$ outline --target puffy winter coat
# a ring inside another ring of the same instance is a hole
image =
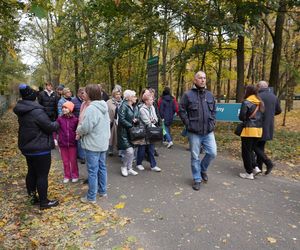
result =
[[[59,147],[73,147],[77,146],[76,135],[76,131],[78,123],[78,119],[76,116],[72,115],[71,116],[61,115],[57,120],[58,124],[59,122],[60,127],[58,135],[58,143]]]
[[[250,118],[251,114],[255,111],[256,107],[260,105],[261,101],[254,95],[251,95],[246,99],[242,102],[241,109],[239,115],[239,119],[244,122],[244,127],[241,134],[241,137],[250,137],[261,138],[263,129],[262,128],[262,123],[263,115],[258,108],[258,110],[253,118]]]
[[[138,108],[139,107],[135,106],[133,108],[129,106],[126,100],[124,100],[120,106],[118,110],[118,126],[117,130],[118,140],[118,148],[121,150],[125,150],[128,148],[133,147],[133,145],[130,141],[129,128],[133,127],[133,120],[134,118],[139,119]]]
[[[47,152],[54,148],[54,143],[52,133],[58,130],[59,126],[57,122],[51,122],[45,111],[43,106],[34,101],[24,100],[19,100],[13,111],[18,117],[19,126],[18,137],[18,144],[19,148],[24,155],[29,154],[34,154],[42,152]]]
[[[60,97],[56,95],[56,93],[52,91],[50,95],[48,93],[46,90],[42,91],[41,91],[38,97],[38,103],[44,107],[47,114],[51,121],[55,121],[57,117],[57,107],[58,101]]]
[[[184,94],[181,99],[180,106],[179,115],[184,124],[189,132],[201,135],[205,135],[213,131],[215,127],[216,116],[216,109],[215,100],[211,92],[207,90],[203,89],[199,89],[193,86],[193,88]]]

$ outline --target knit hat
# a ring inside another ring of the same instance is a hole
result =
[[[70,112],[73,112],[74,108],[74,104],[72,102],[68,101],[66,101],[63,105],[62,107],[64,107],[68,108]]]
[[[23,100],[29,100],[34,101],[36,99],[37,95],[36,91],[34,90],[29,86],[25,84],[20,84],[19,87],[19,91],[21,96]]]

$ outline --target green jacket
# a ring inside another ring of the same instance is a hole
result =
[[[134,118],[139,119],[139,114],[137,105],[132,108],[129,106],[126,100],[124,100],[120,106],[118,110],[118,126],[117,130],[118,140],[118,148],[121,150],[125,150],[128,148],[133,147],[133,145],[130,141],[129,133],[129,129],[133,126],[132,122]]]

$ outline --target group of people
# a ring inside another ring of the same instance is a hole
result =
[[[116,148],[122,159],[121,175],[126,176],[139,174],[133,168],[133,163],[136,159],[136,169],[141,171],[145,169],[142,164],[146,153],[150,162],[151,170],[157,172],[161,171],[156,162],[155,157],[156,152],[153,144],[145,139],[137,145],[130,139],[129,128],[138,123],[142,123],[146,126],[159,126],[159,123],[165,123],[166,132],[164,137],[168,149],[173,145],[170,129],[174,115],[178,110],[178,105],[175,98],[170,95],[170,88],[165,88],[158,107],[154,103],[155,93],[153,89],[144,89],[139,101],[134,90],[126,90],[122,94],[122,88],[117,84],[113,90],[111,100],[107,96],[99,84],[89,84],[84,88],[80,88],[74,98],[69,88],[63,88],[61,92],[53,91],[52,83],[46,83],[45,89],[38,93],[26,84],[21,84],[18,89],[23,100],[19,100],[13,111],[18,115],[19,127],[19,148],[26,158],[28,167],[26,182],[27,191],[32,204],[39,204],[41,209],[44,209],[59,205],[57,200],[49,200],[47,196],[48,182],[48,175],[51,163],[51,150],[55,145],[59,147],[64,169],[64,176],[63,183],[78,182],[79,174],[77,160],[87,165],[88,177],[86,181],[89,186],[87,195],[81,198],[82,202],[95,203],[97,193],[102,197],[107,196],[107,183],[106,154],[113,155]]]
[[[107,197],[107,179],[106,158],[107,154],[112,156],[117,151],[122,160],[120,171],[122,176],[137,175],[139,171],[145,170],[143,163],[146,157],[150,163],[150,169],[155,172],[161,171],[155,158],[157,154],[154,143],[145,137],[137,142],[132,140],[130,133],[131,128],[140,124],[146,127],[164,127],[164,142],[169,149],[173,144],[170,130],[175,114],[178,113],[185,127],[189,141],[191,154],[191,166],[193,182],[192,187],[196,191],[200,190],[201,183],[209,181],[207,171],[210,164],[217,154],[217,147],[214,132],[216,121],[216,102],[214,96],[206,87],[206,74],[202,70],[195,74],[193,88],[183,94],[179,105],[170,92],[170,88],[166,87],[158,101],[155,100],[155,90],[150,88],[144,89],[138,98],[134,90],[126,90],[122,92],[121,86],[117,85],[113,89],[110,100],[99,84],[90,84],[83,88],[79,88],[76,96],[72,98],[70,89],[64,88],[61,96],[53,91],[51,83],[47,83],[44,90],[38,94],[29,86],[25,84],[20,84],[19,89],[22,100],[18,101],[14,111],[18,116],[19,125],[19,148],[26,158],[28,167],[26,179],[27,191],[33,205],[39,203],[41,210],[59,205],[57,200],[49,200],[47,196],[48,182],[48,175],[51,163],[51,151],[57,143],[61,154],[64,168],[64,184],[70,181],[77,182],[79,178],[77,159],[86,164],[88,173],[88,193],[80,200],[85,203],[95,203],[97,194],[101,197]],[[273,167],[273,163],[266,155],[264,151],[265,143],[273,138],[274,115],[279,114],[281,110],[277,97],[269,91],[267,82],[262,81],[256,86],[250,85],[246,86],[245,99],[242,103],[239,117],[244,126],[241,136],[242,145],[241,149],[244,165],[246,172],[239,175],[243,178],[254,179],[255,175],[261,173],[263,162],[267,167],[265,174],[269,174]],[[201,160],[201,152],[205,154]]]

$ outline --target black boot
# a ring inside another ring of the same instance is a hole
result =
[[[266,175],[270,174],[274,166],[274,165],[270,159],[269,159],[265,162],[267,170],[265,171],[265,175]]]
[[[39,198],[37,197],[36,193],[32,193],[30,194],[29,195],[29,201],[31,205],[38,205],[40,202]]]
[[[58,206],[59,202],[58,200],[48,200],[48,198],[45,202],[41,202],[40,205],[40,209],[42,210],[47,209],[49,208]]]

